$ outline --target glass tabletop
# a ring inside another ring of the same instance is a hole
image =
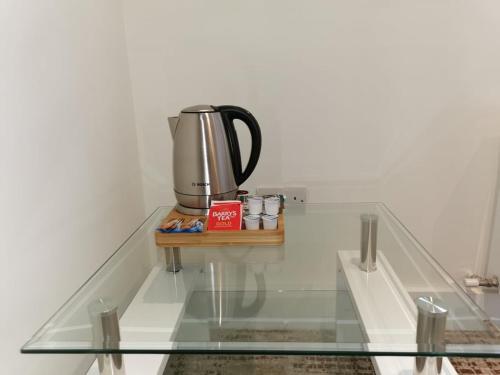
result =
[[[281,246],[264,246],[180,248],[183,269],[176,273],[166,271],[165,249],[156,247],[154,236],[156,228],[172,207],[162,207],[156,210],[82,287],[78,290],[22,348],[23,353],[185,353],[309,354],[391,356],[428,355],[500,357],[500,334],[483,313],[382,203],[361,203],[357,204],[309,204],[285,208],[285,243]],[[447,310],[443,345],[424,345],[416,343],[418,310],[415,302],[419,297],[432,298]],[[377,220],[376,234],[373,245],[377,250],[376,270],[367,273],[359,267],[363,225],[366,215]]]

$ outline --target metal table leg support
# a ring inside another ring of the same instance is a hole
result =
[[[175,273],[181,270],[182,268],[180,249],[179,247],[167,247],[169,248],[165,248],[166,270],[169,272],[173,272]]]
[[[361,236],[360,259],[360,269],[366,272],[372,272],[376,270],[377,243],[378,223],[378,216],[373,214],[372,215],[364,214],[360,216],[361,222]]]
[[[419,297],[416,301],[418,311],[416,340],[419,352],[444,352],[445,348],[444,339],[448,310],[444,306],[443,302],[433,297]],[[423,375],[435,375],[441,373],[443,360],[442,357],[416,357],[415,368],[414,374]]]
[[[92,326],[93,338],[94,344],[96,348],[109,349],[118,350],[120,343],[120,337],[119,320],[116,306],[112,304],[110,300],[106,299],[98,299],[90,304],[88,309]],[[122,354],[116,353],[113,354],[108,353],[97,355],[98,366],[100,375],[125,375],[125,371]]]

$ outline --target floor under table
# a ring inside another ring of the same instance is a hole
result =
[[[274,356],[252,355],[171,355],[169,359],[163,375],[183,375],[187,374],[216,375],[236,374],[243,375],[288,375],[311,374],[342,374],[349,375],[353,374],[366,375],[376,374],[369,357],[338,357],[316,356]],[[459,374],[472,374],[483,375],[500,374],[500,359],[468,358],[457,357],[449,359]]]

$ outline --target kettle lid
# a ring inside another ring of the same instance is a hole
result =
[[[180,112],[183,113],[201,113],[212,112],[216,112],[216,110],[213,106],[209,105],[195,105],[197,106],[192,106],[184,109]]]

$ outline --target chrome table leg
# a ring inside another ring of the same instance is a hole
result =
[[[111,303],[108,299],[98,299],[90,304],[88,309],[92,325],[93,339],[96,348],[107,349],[118,350],[120,343],[120,335],[119,320],[116,306]],[[97,355],[97,359],[100,375],[125,375],[125,371],[122,354],[118,353],[105,353]]]
[[[445,352],[444,336],[448,311],[444,306],[443,302],[433,297],[419,297],[416,301],[418,311],[416,340],[419,352]],[[441,373],[443,360],[442,357],[416,357],[415,368],[414,373],[420,375],[435,375]]]
[[[378,216],[376,215],[363,214],[360,218],[361,220],[361,236],[360,259],[360,269],[366,272],[372,272],[376,270],[377,243],[378,223]]]
[[[165,248],[166,269],[168,272],[172,272],[175,273],[181,270],[182,268],[180,249],[179,247],[167,247],[169,248]]]

